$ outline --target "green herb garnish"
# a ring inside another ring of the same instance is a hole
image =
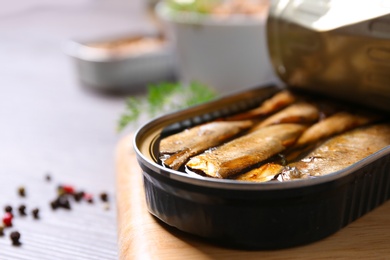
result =
[[[137,97],[129,97],[126,101],[126,112],[120,117],[117,128],[119,132],[124,129],[127,125],[138,123],[142,116],[146,116],[148,119],[165,113],[206,102],[213,99],[217,96],[216,92],[207,86],[197,82],[193,82],[188,85],[184,85],[180,83],[171,83],[166,82],[162,83],[149,85],[147,89],[147,95],[141,98]]]
[[[166,0],[167,5],[172,9],[174,10],[181,11],[194,12],[206,14],[210,12],[210,10],[218,3],[222,1],[220,0]]]

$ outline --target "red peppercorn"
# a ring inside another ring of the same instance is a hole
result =
[[[92,203],[93,203],[93,198],[92,194],[88,193],[85,193],[84,196],[84,198],[87,202]]]
[[[6,212],[3,217],[3,219],[2,219],[5,226],[8,227],[12,226],[12,219],[13,217],[11,213],[7,212]]]
[[[73,194],[75,191],[74,187],[70,185],[63,185],[62,188],[65,193],[69,194]]]

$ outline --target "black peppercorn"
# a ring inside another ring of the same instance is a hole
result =
[[[65,194],[58,196],[55,200],[50,203],[52,209],[55,210],[58,208],[71,209],[71,206],[69,202],[68,198],[69,197]]]
[[[12,207],[9,205],[8,205],[4,208],[5,212],[11,213],[12,215]]]
[[[50,182],[51,181],[51,177],[50,174],[46,174],[45,178],[46,180],[46,181]]]
[[[10,238],[12,241],[12,245],[17,246],[21,245],[20,240],[21,235],[20,234],[18,231],[14,231],[10,233]]]
[[[73,195],[74,198],[76,202],[82,201],[81,200],[84,196],[85,192],[83,191],[78,191],[80,192],[75,192]]]
[[[59,196],[57,200],[58,202],[58,206],[65,209],[69,209],[70,211],[71,207],[69,201],[67,197],[67,196],[62,195],[64,196]]]
[[[19,206],[18,210],[20,215],[22,216],[26,216],[27,215],[25,211],[26,210],[26,206],[23,204]]]
[[[57,199],[53,201],[50,203],[51,208],[54,210],[56,210],[59,206],[58,200]]]
[[[34,219],[39,219],[39,210],[40,209],[36,208],[32,210],[32,214]]]
[[[108,194],[104,192],[100,194],[100,198],[103,202],[107,202],[108,200]]]

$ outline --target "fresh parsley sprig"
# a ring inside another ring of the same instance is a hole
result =
[[[205,85],[198,82],[192,82],[188,85],[184,85],[179,83],[162,82],[164,83],[152,84],[147,87],[147,95],[142,97],[129,97],[126,101],[126,110],[120,117],[117,127],[118,131],[122,130],[130,124],[136,124],[141,118],[143,116],[149,119],[165,113],[206,102],[216,98],[217,94],[214,90]]]

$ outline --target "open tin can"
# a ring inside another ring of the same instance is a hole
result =
[[[332,85],[328,78],[317,78],[316,74],[302,73],[298,81],[294,81],[296,70],[305,72],[309,68],[302,65],[305,59],[299,60],[298,53],[293,52],[284,42],[291,36],[291,30],[285,29],[295,25],[303,31],[300,24],[286,20],[280,21],[280,7],[276,1],[271,9],[268,25],[269,45],[276,70],[287,85],[279,87],[272,85],[258,87],[229,95],[208,103],[193,107],[157,118],[147,123],[138,130],[134,138],[134,146],[139,164],[142,167],[146,201],[150,213],[169,225],[211,241],[228,246],[249,249],[275,249],[300,245],[319,240],[334,233],[384,202],[390,198],[390,145],[342,170],[321,177],[287,182],[267,182],[263,183],[243,182],[226,179],[200,178],[162,166],[159,162],[159,142],[163,137],[191,127],[223,117],[229,116],[255,107],[268,98],[284,88],[301,89],[308,93],[333,96],[343,100],[348,99],[361,106],[375,107],[388,112],[390,107],[384,100],[375,102],[369,99],[365,100],[353,95],[345,98],[342,87],[356,86],[352,76],[341,75],[345,79],[339,82],[349,83]],[[378,48],[385,50],[390,43],[388,34],[372,40],[380,43]],[[382,92],[384,96],[390,94],[389,87],[390,81],[387,81],[387,87]],[[330,84],[326,90],[316,88],[319,81],[322,87]],[[318,41],[322,43],[321,33],[315,32]],[[298,41],[304,35],[294,34]],[[371,88],[362,88],[362,91],[371,92]],[[330,62],[333,58],[328,56],[325,60]],[[340,30],[340,37],[344,36],[344,31]],[[375,19],[388,19],[388,16]],[[390,64],[380,63],[385,67]]]

